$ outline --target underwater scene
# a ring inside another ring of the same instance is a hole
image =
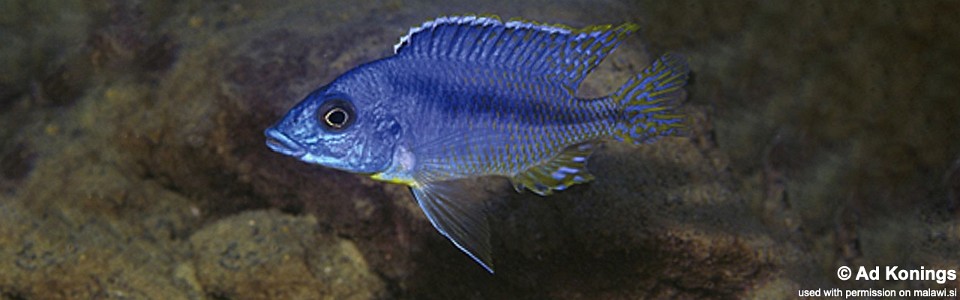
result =
[[[960,30],[960,1],[588,1],[290,0],[286,1],[0,0],[0,275],[0,299],[694,299],[893,298],[955,299],[960,285]]]

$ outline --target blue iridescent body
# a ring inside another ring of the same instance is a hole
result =
[[[666,54],[610,96],[593,99],[576,98],[576,91],[587,74],[638,26],[632,24],[595,26],[580,29],[518,21],[502,22],[494,17],[442,17],[412,29],[396,47],[395,55],[357,67],[309,95],[266,132],[269,148],[311,163],[367,175],[379,180],[408,185],[430,221],[442,234],[489,271],[493,272],[488,226],[482,200],[457,188],[457,182],[483,176],[503,176],[509,178],[518,192],[525,188],[543,196],[593,179],[585,164],[595,145],[606,137],[633,143],[648,143],[678,133],[684,119],[678,108],[688,71],[685,61],[678,56]]]

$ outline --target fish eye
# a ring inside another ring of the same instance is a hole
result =
[[[349,125],[353,123],[353,119],[355,118],[353,106],[347,101],[340,99],[332,99],[324,103],[318,110],[319,122],[329,130],[336,131],[346,129]]]
[[[341,127],[345,124],[349,117],[346,112],[346,111],[339,107],[335,107],[326,113],[325,117],[324,117],[327,124],[332,127],[337,127],[337,128]]]

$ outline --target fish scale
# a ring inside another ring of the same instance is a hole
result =
[[[583,107],[565,106],[578,103],[570,101],[552,101],[541,95],[531,95],[531,99],[536,99],[540,101],[532,101],[521,99],[511,99],[504,95],[467,95],[459,94],[454,98],[431,98],[435,101],[453,105],[432,105],[424,106],[436,110],[418,112],[424,115],[478,116],[480,133],[474,134],[493,135],[495,142],[491,142],[480,148],[471,148],[469,143],[458,145],[454,144],[452,148],[457,150],[440,153],[440,157],[421,156],[420,159],[441,159],[451,161],[448,157],[462,156],[479,160],[467,159],[473,163],[466,166],[453,166],[464,173],[448,175],[455,176],[496,173],[503,175],[510,175],[521,171],[561,150],[556,146],[598,137],[606,130],[591,129],[592,122],[610,122],[608,127],[613,125],[612,120],[606,119],[591,120],[586,115]],[[555,130],[536,132],[540,129],[550,124],[534,121],[524,116],[547,113],[559,117],[555,122],[563,125]],[[493,99],[490,105],[466,106],[456,103],[461,99]],[[447,126],[456,128],[475,121],[454,116],[446,121]],[[546,148],[533,145],[537,141],[528,138],[536,134],[546,136],[550,146]],[[503,161],[508,158],[515,158],[514,164],[505,169],[498,168],[494,162]],[[500,86],[468,87],[466,90],[498,90]],[[510,148],[510,136],[520,136],[519,147]],[[465,112],[450,113],[442,110],[464,108],[473,108]],[[504,75],[504,79],[495,82],[505,82],[514,76],[507,73],[496,72]],[[536,105],[544,105],[550,107],[549,111],[537,110]],[[447,82],[425,82],[429,85],[444,86]],[[492,118],[484,117],[492,114],[501,116]],[[539,86],[545,90],[550,90],[549,87]],[[492,153],[500,153],[500,155],[488,155]],[[457,79],[447,79],[453,81]]]
[[[585,165],[599,141],[607,137],[636,144],[650,143],[662,137],[680,135],[684,117],[679,107],[689,70],[683,57],[665,54],[609,96],[583,100],[574,96],[584,78],[638,26],[633,24],[588,26],[580,29],[519,20],[502,21],[494,16],[455,16],[438,18],[411,29],[394,48],[395,55],[356,67],[306,97],[273,126],[266,130],[267,146],[280,153],[293,156],[305,162],[367,175],[378,180],[408,185],[430,223],[452,243],[487,270],[493,272],[493,260],[482,194],[468,192],[464,185],[482,176],[506,176],[517,191],[529,190],[543,196],[595,179]]]

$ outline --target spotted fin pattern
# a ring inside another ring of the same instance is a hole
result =
[[[684,115],[680,110],[680,103],[685,94],[683,88],[687,81],[689,70],[686,59],[679,55],[669,53],[664,55],[643,71],[623,85],[619,91],[612,96],[614,100],[618,102],[622,109],[619,121],[614,130],[614,138],[621,141],[637,144],[653,142],[664,136],[682,135]]]
[[[543,196],[549,195],[556,191],[563,190],[574,184],[584,183],[595,179],[586,169],[586,163],[588,158],[596,146],[592,143],[584,143],[572,146],[566,149],[553,159],[545,163],[533,167],[511,178],[514,187],[519,193],[525,187],[537,194]]]

